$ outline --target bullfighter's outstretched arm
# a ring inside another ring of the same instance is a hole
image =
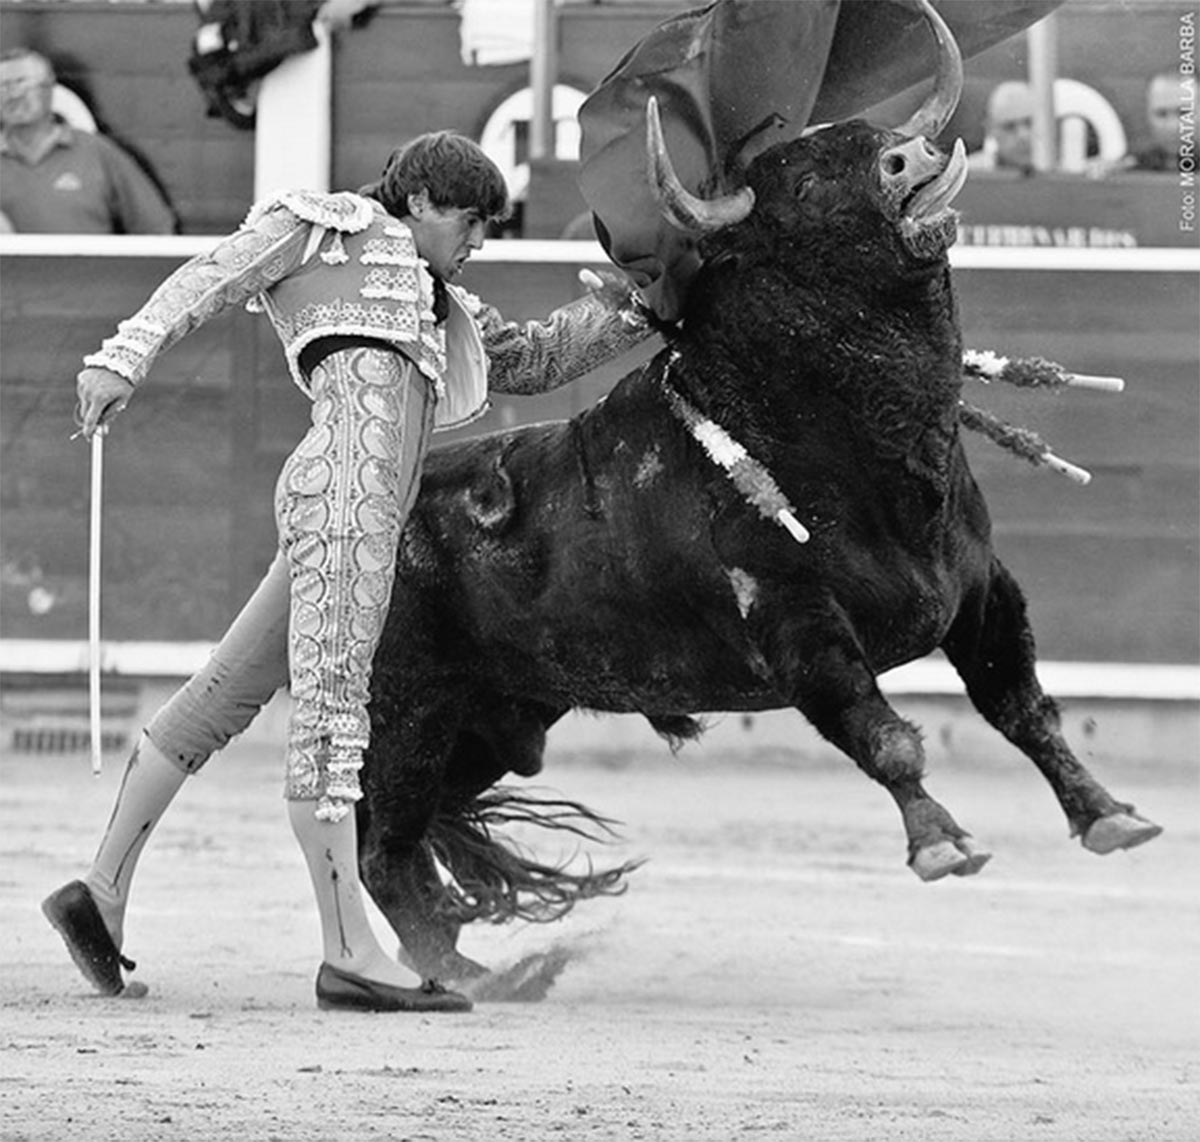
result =
[[[646,340],[654,333],[631,289],[608,284],[551,312],[545,320],[522,323],[506,321],[496,309],[459,290],[459,296],[479,327],[489,362],[488,384],[491,389],[503,393],[534,394],[545,392],[576,380]]]
[[[136,386],[147,376],[156,356],[226,309],[247,302],[289,274],[301,262],[312,227],[288,209],[279,208],[253,213],[247,223],[204,253],[194,256],[169,275],[135,314],[120,323],[116,333],[104,341],[100,349],[84,358],[84,364],[112,371]]]

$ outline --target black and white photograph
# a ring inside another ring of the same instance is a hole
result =
[[[1027,1142],[1192,1142],[1200,1122],[1200,247],[1196,177],[1196,3],[1177,0],[0,0],[0,1130],[0,1142]]]

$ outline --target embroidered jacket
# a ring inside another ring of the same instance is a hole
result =
[[[640,317],[589,295],[557,309],[543,322],[513,323],[461,287],[447,286],[450,311],[444,326],[434,323],[432,278],[417,252],[408,226],[387,214],[379,203],[356,194],[290,191],[256,205],[238,231],[178,268],[84,363],[113,371],[139,385],[158,354],[225,309],[238,304],[265,311],[280,337],[293,379],[308,394],[307,383],[297,364],[303,347],[327,335],[361,335],[386,341],[410,358],[437,389],[436,429],[452,428],[486,412],[488,390],[530,394],[548,391],[581,376],[647,338],[651,331]]]

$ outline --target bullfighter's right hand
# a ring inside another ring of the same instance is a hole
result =
[[[81,434],[89,440],[100,426],[109,424],[114,416],[124,409],[132,395],[135,387],[132,382],[114,372],[100,367],[87,366],[77,375],[78,413]]]

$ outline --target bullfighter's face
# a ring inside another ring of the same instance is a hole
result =
[[[451,206],[439,207],[430,202],[427,192],[423,191],[419,194],[409,196],[409,213],[405,220],[411,228],[418,254],[428,265],[431,273],[445,281],[451,281],[458,277],[473,251],[483,247],[485,235],[486,220],[476,209]]]

